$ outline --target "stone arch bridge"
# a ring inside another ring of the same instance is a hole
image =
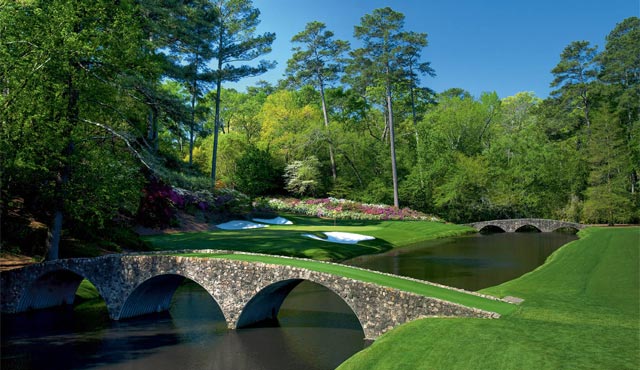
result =
[[[3,313],[15,313],[73,303],[76,290],[83,279],[89,280],[97,289],[105,302],[111,318],[116,320],[168,310],[174,292],[186,278],[198,284],[208,292],[219,306],[230,329],[242,328],[266,320],[276,320],[280,306],[286,297],[297,284],[305,280],[319,284],[329,289],[347,303],[360,322],[366,339],[373,340],[385,332],[401,324],[418,318],[430,316],[496,318],[499,314],[468,307],[450,302],[347,278],[297,267],[220,258],[200,258],[161,254],[143,254],[139,255],[111,255],[95,258],[64,259],[31,265],[20,269],[0,273],[1,309]]]
[[[519,229],[526,226],[534,227],[542,232],[552,232],[559,229],[566,228],[570,228],[580,230],[586,227],[585,225],[577,223],[553,220],[549,219],[524,218],[522,219],[509,219],[486,221],[476,222],[467,224],[479,231],[485,228],[490,227],[498,228],[506,232],[515,232]]]

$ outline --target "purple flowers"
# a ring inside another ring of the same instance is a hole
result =
[[[224,189],[217,190],[215,194],[209,191],[191,191],[173,187],[160,181],[151,181],[143,190],[143,194],[137,217],[138,222],[145,227],[164,228],[177,225],[178,221],[176,215],[179,209],[192,214],[197,211],[208,211],[228,215],[243,215],[251,209],[250,199],[245,195],[236,191]]]
[[[172,187],[159,181],[151,181],[143,190],[143,194],[138,212],[137,220],[141,225],[149,227],[160,227],[162,228],[170,226],[175,221],[176,207],[184,206],[184,199],[181,195],[174,191]]]
[[[341,219],[372,220],[425,220],[438,221],[437,217],[432,216],[406,208],[398,208],[387,205],[366,204],[342,199],[332,198],[309,199],[301,200],[293,198],[278,198],[269,200],[269,206],[276,211],[297,213],[312,216]]]

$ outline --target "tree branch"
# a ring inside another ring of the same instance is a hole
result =
[[[148,170],[153,173],[157,173],[145,160],[139,152],[135,150],[135,149],[127,138],[112,128],[104,124],[92,121],[85,119],[80,119],[80,121],[96,126],[104,130],[121,139],[125,143],[129,150],[144,166]]]

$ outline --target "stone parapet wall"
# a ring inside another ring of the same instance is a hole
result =
[[[175,289],[184,278],[192,280],[204,288],[219,305],[231,330],[263,319],[273,319],[289,291],[301,281],[310,281],[328,288],[346,302],[360,321],[366,338],[373,340],[388,330],[412,320],[424,317],[461,317],[498,318],[498,314],[467,307],[437,299],[339,276],[286,265],[280,265],[215,258],[199,258],[163,254],[113,255],[89,259],[67,259],[38,264],[0,274],[1,312],[12,313],[69,303],[69,292],[74,292],[83,277],[94,284],[105,301],[111,318],[115,320],[160,311],[167,310]]]
[[[513,219],[495,220],[478,222],[467,224],[479,231],[486,227],[490,227],[491,226],[499,228],[506,232],[514,232],[525,226],[532,226],[543,232],[551,232],[563,228],[572,228],[578,230],[585,228],[586,226],[582,224],[562,221],[546,219],[525,218],[527,219]]]

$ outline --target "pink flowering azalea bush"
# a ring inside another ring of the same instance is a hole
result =
[[[406,208],[397,208],[392,206],[379,204],[368,204],[342,199],[333,198],[312,199],[308,199],[302,200],[294,198],[272,198],[267,200],[268,206],[277,212],[286,212],[311,216],[336,219],[365,220],[415,220],[442,221],[436,217]]]
[[[138,211],[137,222],[143,226],[157,228],[164,228],[172,226],[178,226],[177,211],[181,210],[191,214],[198,212],[208,212],[223,217],[241,216],[251,211],[251,202],[248,196],[235,190],[227,189],[218,189],[214,192],[204,190],[192,191],[175,187],[160,181],[150,181],[143,190],[142,197]]]

